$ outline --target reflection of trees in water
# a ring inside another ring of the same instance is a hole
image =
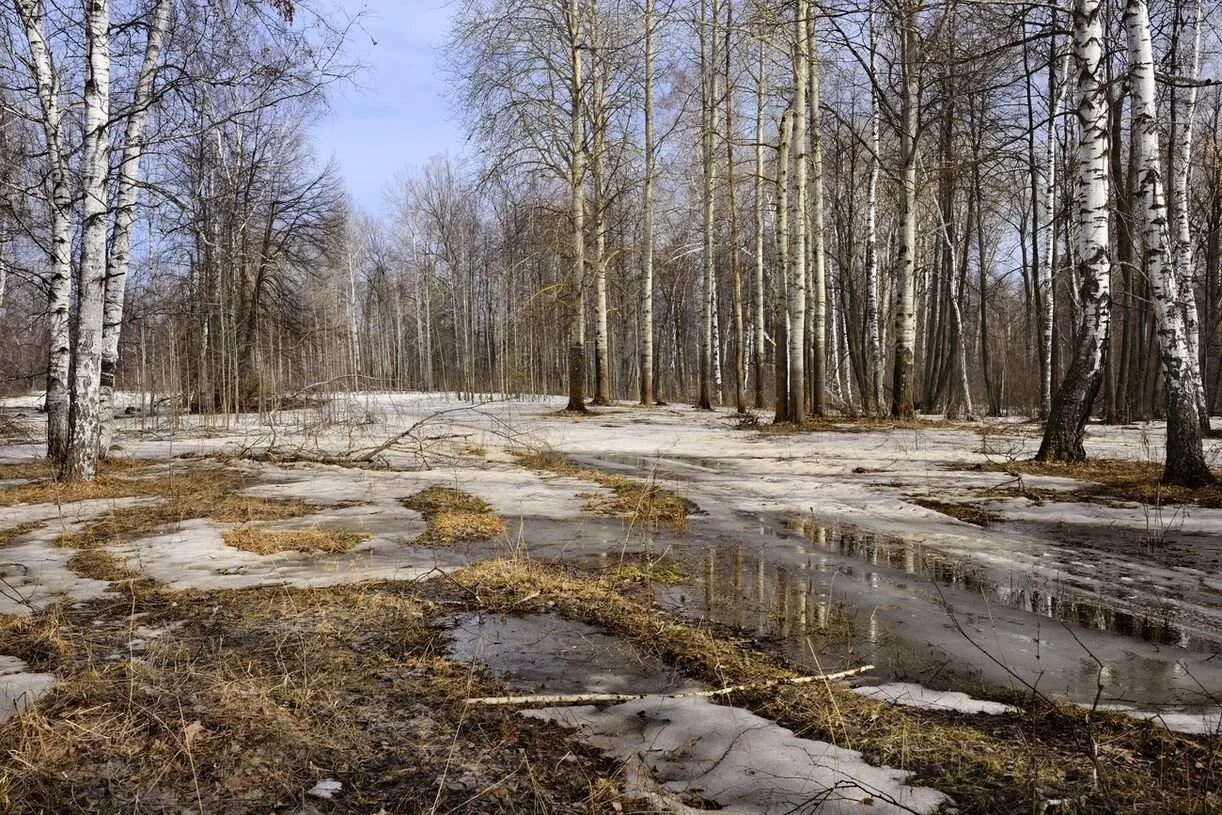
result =
[[[1073,587],[1059,582],[1039,586],[1031,575],[1011,574],[1009,582],[999,582],[980,566],[951,559],[919,543],[834,527],[806,523],[803,532],[807,557],[804,570],[797,571],[767,562],[755,549],[737,545],[707,550],[703,560],[705,608],[720,620],[758,635],[798,641],[810,636],[827,638],[832,631],[842,639],[857,638],[878,646],[886,637],[873,613],[855,624],[837,612],[830,593],[837,581],[851,580],[874,589],[882,587],[888,576],[881,568],[888,568],[970,593],[990,603],[1008,606],[1043,618],[1163,644],[1192,647],[1195,639],[1166,619],[1119,609],[1074,593]],[[846,556],[862,563],[861,567],[841,563],[826,555]],[[827,645],[795,642],[793,646],[804,650]]]

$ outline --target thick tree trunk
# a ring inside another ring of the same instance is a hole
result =
[[[103,317],[106,279],[107,191],[110,146],[108,134],[109,116],[109,0],[90,0],[86,7],[86,43],[87,65],[85,81],[82,156],[82,226],[80,266],[78,272],[78,304],[72,358],[72,383],[68,453],[63,475],[71,480],[89,480],[96,474],[100,436],[100,396]]]
[[[149,24],[144,56],[124,134],[122,156],[118,175],[115,219],[111,237],[105,288],[105,300],[103,317],[100,400],[101,424],[99,455],[106,458],[113,437],[114,419],[113,395],[123,318],[126,278],[129,263],[136,204],[139,192],[140,166],[144,150],[144,129],[152,99],[153,88],[171,0],[157,0]]]
[[[1077,165],[1078,224],[1076,253],[1080,269],[1082,313],[1075,350],[1050,410],[1037,461],[1079,461],[1085,459],[1083,432],[1100,387],[1110,320],[1110,275],[1108,189],[1109,171],[1107,91],[1103,66],[1103,31],[1100,0],[1075,0],[1073,15],[1074,53],[1078,68],[1078,99],[1079,141]]]
[[[1202,400],[1185,317],[1187,292],[1180,288],[1181,281],[1172,260],[1166,215],[1167,211],[1163,186],[1156,101],[1155,76],[1149,17],[1145,0],[1127,0],[1124,21],[1128,36],[1134,146],[1137,152],[1138,182],[1134,190],[1135,209],[1139,216],[1144,233],[1147,268],[1156,320],[1167,402],[1167,438],[1164,483],[1193,487],[1206,485],[1215,481],[1206,464],[1203,453],[1199,411]]]
[[[1196,84],[1200,68],[1201,36],[1201,0],[1189,0],[1179,12],[1184,16],[1177,42],[1188,41],[1189,56],[1182,68],[1183,77],[1190,85],[1186,88],[1172,87],[1172,106],[1169,199],[1172,225],[1171,242],[1172,260],[1181,296],[1192,381],[1198,397],[1198,409],[1202,430],[1207,433],[1210,429],[1209,412],[1205,398],[1201,368],[1202,364],[1199,336],[1199,318],[1196,297],[1196,278],[1190,220],[1190,181],[1194,123],[1198,89]],[[1175,68],[1179,71],[1181,66],[1177,57]]]

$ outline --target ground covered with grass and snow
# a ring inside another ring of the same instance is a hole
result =
[[[11,811],[378,812],[972,812],[1221,811],[1222,493],[1158,488],[1159,426],[1092,427],[1086,446],[1097,463],[1057,469],[1030,464],[1040,426],[1016,421],[823,422],[785,433],[723,411],[615,406],[579,418],[559,412],[561,402],[378,393],[337,397],[298,410],[238,417],[132,416],[121,420],[110,465],[88,486],[56,483],[43,462],[36,399],[8,400],[0,449],[0,755],[0,806]]]

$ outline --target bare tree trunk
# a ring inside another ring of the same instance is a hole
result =
[[[903,0],[900,27],[902,76],[901,125],[901,183],[902,191],[900,251],[897,266],[895,324],[895,354],[891,414],[897,418],[910,419],[914,417],[916,330],[915,299],[916,254],[917,182],[916,177],[919,91],[917,17],[920,0]]]
[[[86,42],[87,64],[84,98],[84,120],[82,150],[82,186],[83,190],[81,256],[78,274],[78,304],[72,358],[72,385],[69,421],[69,447],[64,476],[74,480],[89,480],[96,474],[100,436],[100,396],[103,314],[105,301],[107,216],[108,207],[106,183],[109,166],[109,0],[89,0],[86,9]]]
[[[1189,0],[1184,9],[1177,3],[1177,12],[1184,14],[1181,37],[1190,41],[1188,58],[1183,78],[1187,80],[1188,88],[1172,87],[1172,106],[1169,200],[1172,224],[1171,253],[1182,302],[1193,384],[1198,396],[1198,411],[1203,432],[1209,433],[1210,423],[1202,379],[1198,308],[1196,300],[1196,276],[1190,222],[1190,182],[1193,129],[1197,99],[1201,49],[1201,0]]]
[[[733,113],[734,109],[734,86],[731,76],[733,17],[732,0],[726,0],[727,11],[724,43],[726,152],[727,158],[727,177],[726,182],[730,227],[728,242],[732,288],[732,298],[734,345],[735,405],[737,413],[746,413],[745,390],[746,360],[743,292],[739,246],[738,214],[736,196]]]
[[[70,335],[71,269],[71,229],[72,197],[68,184],[67,162],[61,126],[62,112],[56,71],[44,28],[44,7],[41,0],[17,0],[16,5],[26,35],[34,81],[40,106],[42,127],[47,150],[51,188],[50,213],[51,239],[48,299],[49,352],[45,403],[48,416],[47,437],[47,456],[61,470],[66,466],[69,441],[69,383],[71,358]]]
[[[1075,0],[1073,15],[1074,56],[1079,70],[1077,83],[1079,132],[1077,192],[1078,202],[1076,249],[1081,280],[1082,312],[1075,351],[1050,410],[1037,461],[1079,461],[1085,459],[1083,433],[1100,386],[1110,322],[1109,171],[1107,91],[1103,63],[1103,31],[1100,0]]]
[[[789,180],[794,122],[794,110],[791,104],[782,115],[778,140],[776,191],[776,239],[779,272],[774,277],[776,290],[774,312],[776,326],[774,333],[775,422],[786,422],[790,420],[788,341],[790,317],[788,308],[790,279],[788,273],[791,255],[789,217]]]
[[[157,0],[149,24],[144,56],[124,133],[122,157],[118,173],[115,219],[112,229],[105,286],[105,297],[102,333],[100,396],[101,427],[98,454],[105,459],[111,445],[114,426],[113,395],[123,318],[127,270],[129,265],[132,233],[139,190],[140,166],[144,150],[144,129],[152,99],[153,88],[169,12],[170,0]]]
[[[585,372],[585,279],[584,196],[585,152],[581,100],[583,88],[581,28],[579,0],[570,0],[566,11],[569,42],[570,143],[570,211],[572,222],[572,268],[570,278],[571,297],[570,306],[568,371],[569,399],[566,410],[583,413],[587,411],[584,398]]]
[[[755,325],[753,354],[754,388],[754,405],[756,409],[764,408],[764,368],[766,352],[765,291],[765,239],[764,164],[764,91],[766,83],[766,39],[761,32],[758,47],[757,79],[756,90],[754,207],[755,227],[755,274],[754,278],[755,300]]]
[[[1139,213],[1145,240],[1147,268],[1157,325],[1167,401],[1167,440],[1163,483],[1192,487],[1214,483],[1203,456],[1199,407],[1202,400],[1195,379],[1196,370],[1188,337],[1184,305],[1186,294],[1180,287],[1180,279],[1172,262],[1163,186],[1156,101],[1155,76],[1149,17],[1145,0],[1127,0],[1124,17],[1128,38],[1134,145],[1137,151],[1138,183],[1134,190],[1135,210]]]
[[[811,266],[810,297],[813,314],[812,325],[813,335],[810,339],[812,365],[808,374],[812,415],[824,417],[827,411],[827,377],[826,370],[828,357],[827,294],[823,185],[824,181],[820,76],[817,42],[814,19],[809,18],[807,25],[808,78],[810,142],[811,186]]]
[[[807,169],[808,159],[807,110],[809,41],[808,34],[809,0],[798,0],[795,4],[795,50],[794,133],[796,182],[793,212],[794,248],[790,261],[788,355],[789,377],[788,387],[789,409],[789,421],[801,425],[805,418],[805,355],[806,282],[808,198]]]
[[[867,380],[870,386],[863,395],[864,405],[869,412],[882,413],[884,401],[883,349],[881,328],[877,228],[877,191],[879,174],[880,116],[876,71],[877,49],[877,36],[874,11],[871,6],[869,17],[871,101],[871,122],[868,190],[867,195],[867,229],[865,254],[866,276],[866,354]]]
[[[593,215],[595,298],[595,392],[592,402],[596,405],[611,405],[610,379],[606,239],[607,227],[607,204],[605,171],[606,131],[607,127],[606,88],[609,79],[602,42],[596,38],[596,4],[591,2],[591,35],[592,137],[591,171],[594,199],[592,210]]]
[[[1049,115],[1046,138],[1046,176],[1044,188],[1044,214],[1045,246],[1042,263],[1038,263],[1037,278],[1040,314],[1039,326],[1040,332],[1041,415],[1046,418],[1050,414],[1052,395],[1055,307],[1054,266],[1056,259],[1056,167],[1057,121],[1068,82],[1062,80],[1058,87],[1058,75],[1065,78],[1068,56],[1068,52],[1061,62],[1062,68],[1058,72],[1055,57],[1055,35],[1050,41],[1050,49],[1054,58],[1049,62]]]
[[[698,409],[711,410],[711,384],[713,363],[714,291],[716,286],[715,253],[715,203],[716,169],[714,140],[717,60],[716,53],[718,11],[715,0],[701,0],[702,18],[700,24],[702,103],[703,220],[703,306]]]
[[[645,52],[644,106],[645,170],[642,207],[643,222],[642,275],[640,293],[640,403],[647,406],[654,404],[653,295],[655,147],[653,100],[654,70],[654,37],[653,0],[645,0],[643,17]]]

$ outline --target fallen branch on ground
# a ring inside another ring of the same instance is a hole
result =
[[[711,698],[749,690],[760,690],[782,685],[799,685],[822,681],[832,681],[862,674],[873,669],[874,665],[866,665],[855,668],[828,674],[768,680],[763,682],[745,683],[722,688],[671,694],[629,694],[595,693],[505,696],[470,698],[465,700],[467,705],[546,707],[635,701],[651,696],[670,698],[702,697]]]

